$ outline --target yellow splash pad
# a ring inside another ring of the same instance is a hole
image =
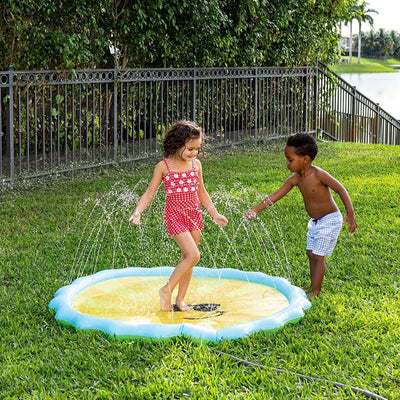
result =
[[[233,325],[260,319],[285,309],[289,304],[288,299],[279,291],[263,284],[234,279],[230,279],[206,277],[193,277],[186,297],[185,302],[195,308],[187,312],[169,312],[161,311],[158,292],[159,288],[164,285],[168,277],[162,276],[128,276],[106,280],[92,285],[83,290],[73,298],[71,306],[77,311],[92,316],[138,324],[175,324],[188,323],[216,329],[224,328]],[[176,299],[176,290],[171,298]]]
[[[166,312],[160,310],[158,289],[166,283],[174,267],[128,267],[121,269],[109,269],[75,279],[72,283],[58,289],[48,307],[56,311],[55,318],[64,324],[71,325],[79,329],[89,329],[100,330],[113,337],[124,339],[137,337],[160,339],[183,335],[204,340],[219,341],[244,337],[261,330],[270,331],[278,329],[287,323],[298,321],[311,306],[303,290],[291,284],[284,278],[270,276],[259,272],[251,272],[228,268],[219,269],[215,268],[194,267],[192,280],[185,302],[193,307],[189,312]]]

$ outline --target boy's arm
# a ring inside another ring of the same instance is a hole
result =
[[[335,190],[336,193],[338,193],[346,210],[346,214],[343,222],[348,224],[348,230],[351,234],[355,232],[358,226],[355,219],[354,213],[354,209],[349,195],[346,189],[340,184],[341,188],[337,191]]]
[[[354,210],[351,199],[346,189],[341,183],[326,172],[321,170],[322,173],[321,178],[322,176],[321,182],[328,186],[335,192],[339,195],[344,206],[346,211],[346,214],[344,219],[344,223],[348,223],[348,227],[349,233],[354,233],[358,226],[355,220]]]
[[[298,180],[296,175],[292,175],[292,176],[288,178],[280,188],[276,191],[269,195],[262,201],[254,207],[247,211],[244,215],[245,219],[251,220],[255,218],[256,214],[271,206],[283,197],[296,185]]]

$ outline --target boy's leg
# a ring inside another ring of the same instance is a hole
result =
[[[322,283],[324,278],[326,268],[325,263],[325,256],[315,255],[311,250],[307,250],[307,254],[309,259],[310,270],[311,282],[311,291],[307,295],[308,297],[319,296],[321,292]]]
[[[310,297],[320,295],[322,283],[325,273],[325,257],[331,255],[333,251],[342,226],[343,220],[341,213],[338,211],[333,213],[329,214],[318,220],[311,219],[308,224],[307,241],[307,253],[310,265],[311,285],[311,292],[307,295]],[[304,289],[310,289],[310,287]]]

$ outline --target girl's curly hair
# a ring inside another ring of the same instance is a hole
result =
[[[193,139],[199,139],[202,135],[202,131],[200,127],[195,123],[191,121],[185,120],[181,120],[174,123],[167,132],[163,142],[164,156],[166,158],[175,154],[178,149],[184,146],[187,141]]]

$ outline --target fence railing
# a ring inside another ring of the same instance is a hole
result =
[[[62,170],[68,170],[129,161],[155,154],[159,151],[159,140],[171,122],[180,119],[192,119],[199,123],[207,134],[208,140],[216,144],[229,144],[260,136],[287,135],[291,131],[315,129],[315,108],[311,100],[315,90],[315,68],[300,67],[288,70],[283,68],[267,68],[145,69],[69,71],[60,73],[53,71],[40,72],[12,71],[0,72],[1,108],[0,118],[2,159],[0,174],[3,181],[12,181],[19,176],[30,177]]]
[[[160,139],[170,124],[179,119],[192,119],[202,126],[207,136],[207,142],[213,145],[226,145],[253,139],[283,137],[295,131],[319,132],[337,140],[399,144],[399,123],[321,64],[314,67],[282,68],[266,67],[252,68],[146,69],[57,71],[0,71],[0,178],[3,183],[65,171],[71,171],[131,161],[156,155],[159,151]]]
[[[323,133],[335,140],[365,143],[370,143],[400,145],[400,122],[385,111],[381,109],[379,105],[361,93],[338,75],[331,71],[323,63],[318,63],[318,108],[317,119],[318,131]]]

